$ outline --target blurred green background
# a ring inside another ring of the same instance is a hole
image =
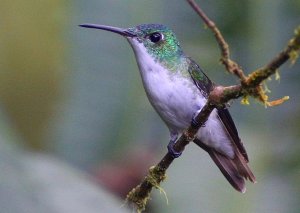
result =
[[[149,166],[158,161],[165,152],[168,139],[168,130],[149,104],[143,89],[133,53],[125,39],[107,32],[80,28],[76,25],[87,22],[122,27],[130,27],[142,23],[162,23],[174,30],[185,52],[196,60],[214,82],[225,85],[237,83],[237,79],[226,73],[218,61],[219,51],[211,32],[206,30],[202,22],[185,1],[143,1],[137,0],[65,1],[61,0],[39,1],[3,0],[0,9],[0,128],[0,204],[2,212],[125,212],[126,208],[121,208],[123,194],[143,176]],[[154,191],[148,212],[290,212],[300,212],[300,142],[300,109],[299,76],[300,62],[292,66],[288,63],[282,67],[280,81],[268,81],[268,88],[273,92],[269,95],[272,100],[289,94],[291,100],[278,107],[266,108],[252,99],[250,106],[244,106],[234,101],[230,110],[250,156],[250,165],[258,180],[257,184],[247,184],[247,194],[241,194],[233,190],[206,153],[190,144],[180,159],[176,160],[169,170],[167,181],[161,185],[166,190],[169,200],[168,206],[163,195]],[[300,0],[208,1],[197,1],[211,18],[216,22],[231,47],[232,57],[248,72],[263,65],[285,46],[295,27],[300,24]]]

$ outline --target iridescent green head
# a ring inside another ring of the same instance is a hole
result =
[[[181,56],[182,52],[180,45],[174,34],[170,29],[163,25],[159,24],[143,24],[133,28],[129,28],[128,31],[133,33],[138,36],[136,38],[138,42],[142,43],[145,48],[147,49],[148,53],[152,55],[155,59],[161,62],[167,60],[167,61],[175,57],[175,58]]]
[[[147,53],[153,57],[155,61],[160,61],[163,65],[174,66],[176,61],[181,57],[183,53],[179,44],[179,43],[174,34],[170,29],[163,25],[159,24],[142,24],[132,28],[125,29],[108,26],[102,25],[87,24],[79,25],[84,27],[100,29],[113,32],[121,35],[127,38],[130,43],[135,51],[136,55],[143,47],[147,52]]]

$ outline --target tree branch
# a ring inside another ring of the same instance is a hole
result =
[[[192,125],[187,129],[185,130],[174,146],[175,151],[181,152],[189,142],[193,140],[199,129],[207,120],[211,112],[218,107],[223,107],[228,101],[242,97],[246,97],[251,96],[259,100],[268,106],[272,106],[280,104],[288,98],[286,97],[272,102],[268,102],[268,98],[265,94],[261,86],[262,82],[275,73],[278,68],[288,60],[291,59],[294,64],[298,56],[300,48],[300,26],[295,31],[295,35],[289,42],[286,48],[273,59],[265,66],[254,71],[246,77],[243,71],[238,64],[230,59],[229,48],[221,33],[216,26],[193,0],[187,0],[191,6],[203,20],[208,27],[213,31],[220,48],[222,57],[221,60],[225,66],[227,71],[239,77],[241,81],[240,85],[226,86],[228,87],[218,86],[214,87],[210,94],[207,102],[195,119],[197,120],[198,126]],[[126,200],[134,205],[139,213],[145,209],[146,205],[153,187],[157,189],[162,190],[159,185],[165,178],[166,171],[173,161],[175,159],[168,152],[156,166],[150,168],[148,174],[139,185],[129,192]]]
[[[193,0],[187,0],[187,1],[194,10],[202,19],[207,26],[213,32],[216,39],[219,45],[219,46],[221,53],[221,57],[220,61],[221,61],[223,65],[225,65],[227,71],[237,76],[243,82],[246,78],[246,77],[243,71],[238,64],[234,61],[230,59],[230,53],[229,46],[225,40],[219,29],[217,27],[215,23],[211,20],[209,18],[203,11],[197,3]]]

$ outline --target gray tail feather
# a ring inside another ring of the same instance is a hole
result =
[[[245,193],[246,189],[245,186],[245,179],[247,179],[254,183],[256,182],[255,177],[250,169],[247,165],[246,160],[243,156],[239,151],[238,149],[235,149],[235,157],[232,159],[218,152],[212,148],[209,147],[200,141],[201,140],[196,139],[194,142],[206,151],[207,151],[210,156],[223,174],[228,181],[236,190],[240,192]]]

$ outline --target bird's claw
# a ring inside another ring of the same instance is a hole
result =
[[[173,156],[171,157],[178,158],[180,155],[181,157],[182,152],[178,152],[174,150],[175,141],[171,140],[170,141],[167,147],[168,148],[168,152]]]
[[[199,127],[200,125],[198,121],[197,121],[195,117],[193,117],[192,120],[191,125],[194,127]],[[205,123],[201,125],[201,127],[205,127]]]

